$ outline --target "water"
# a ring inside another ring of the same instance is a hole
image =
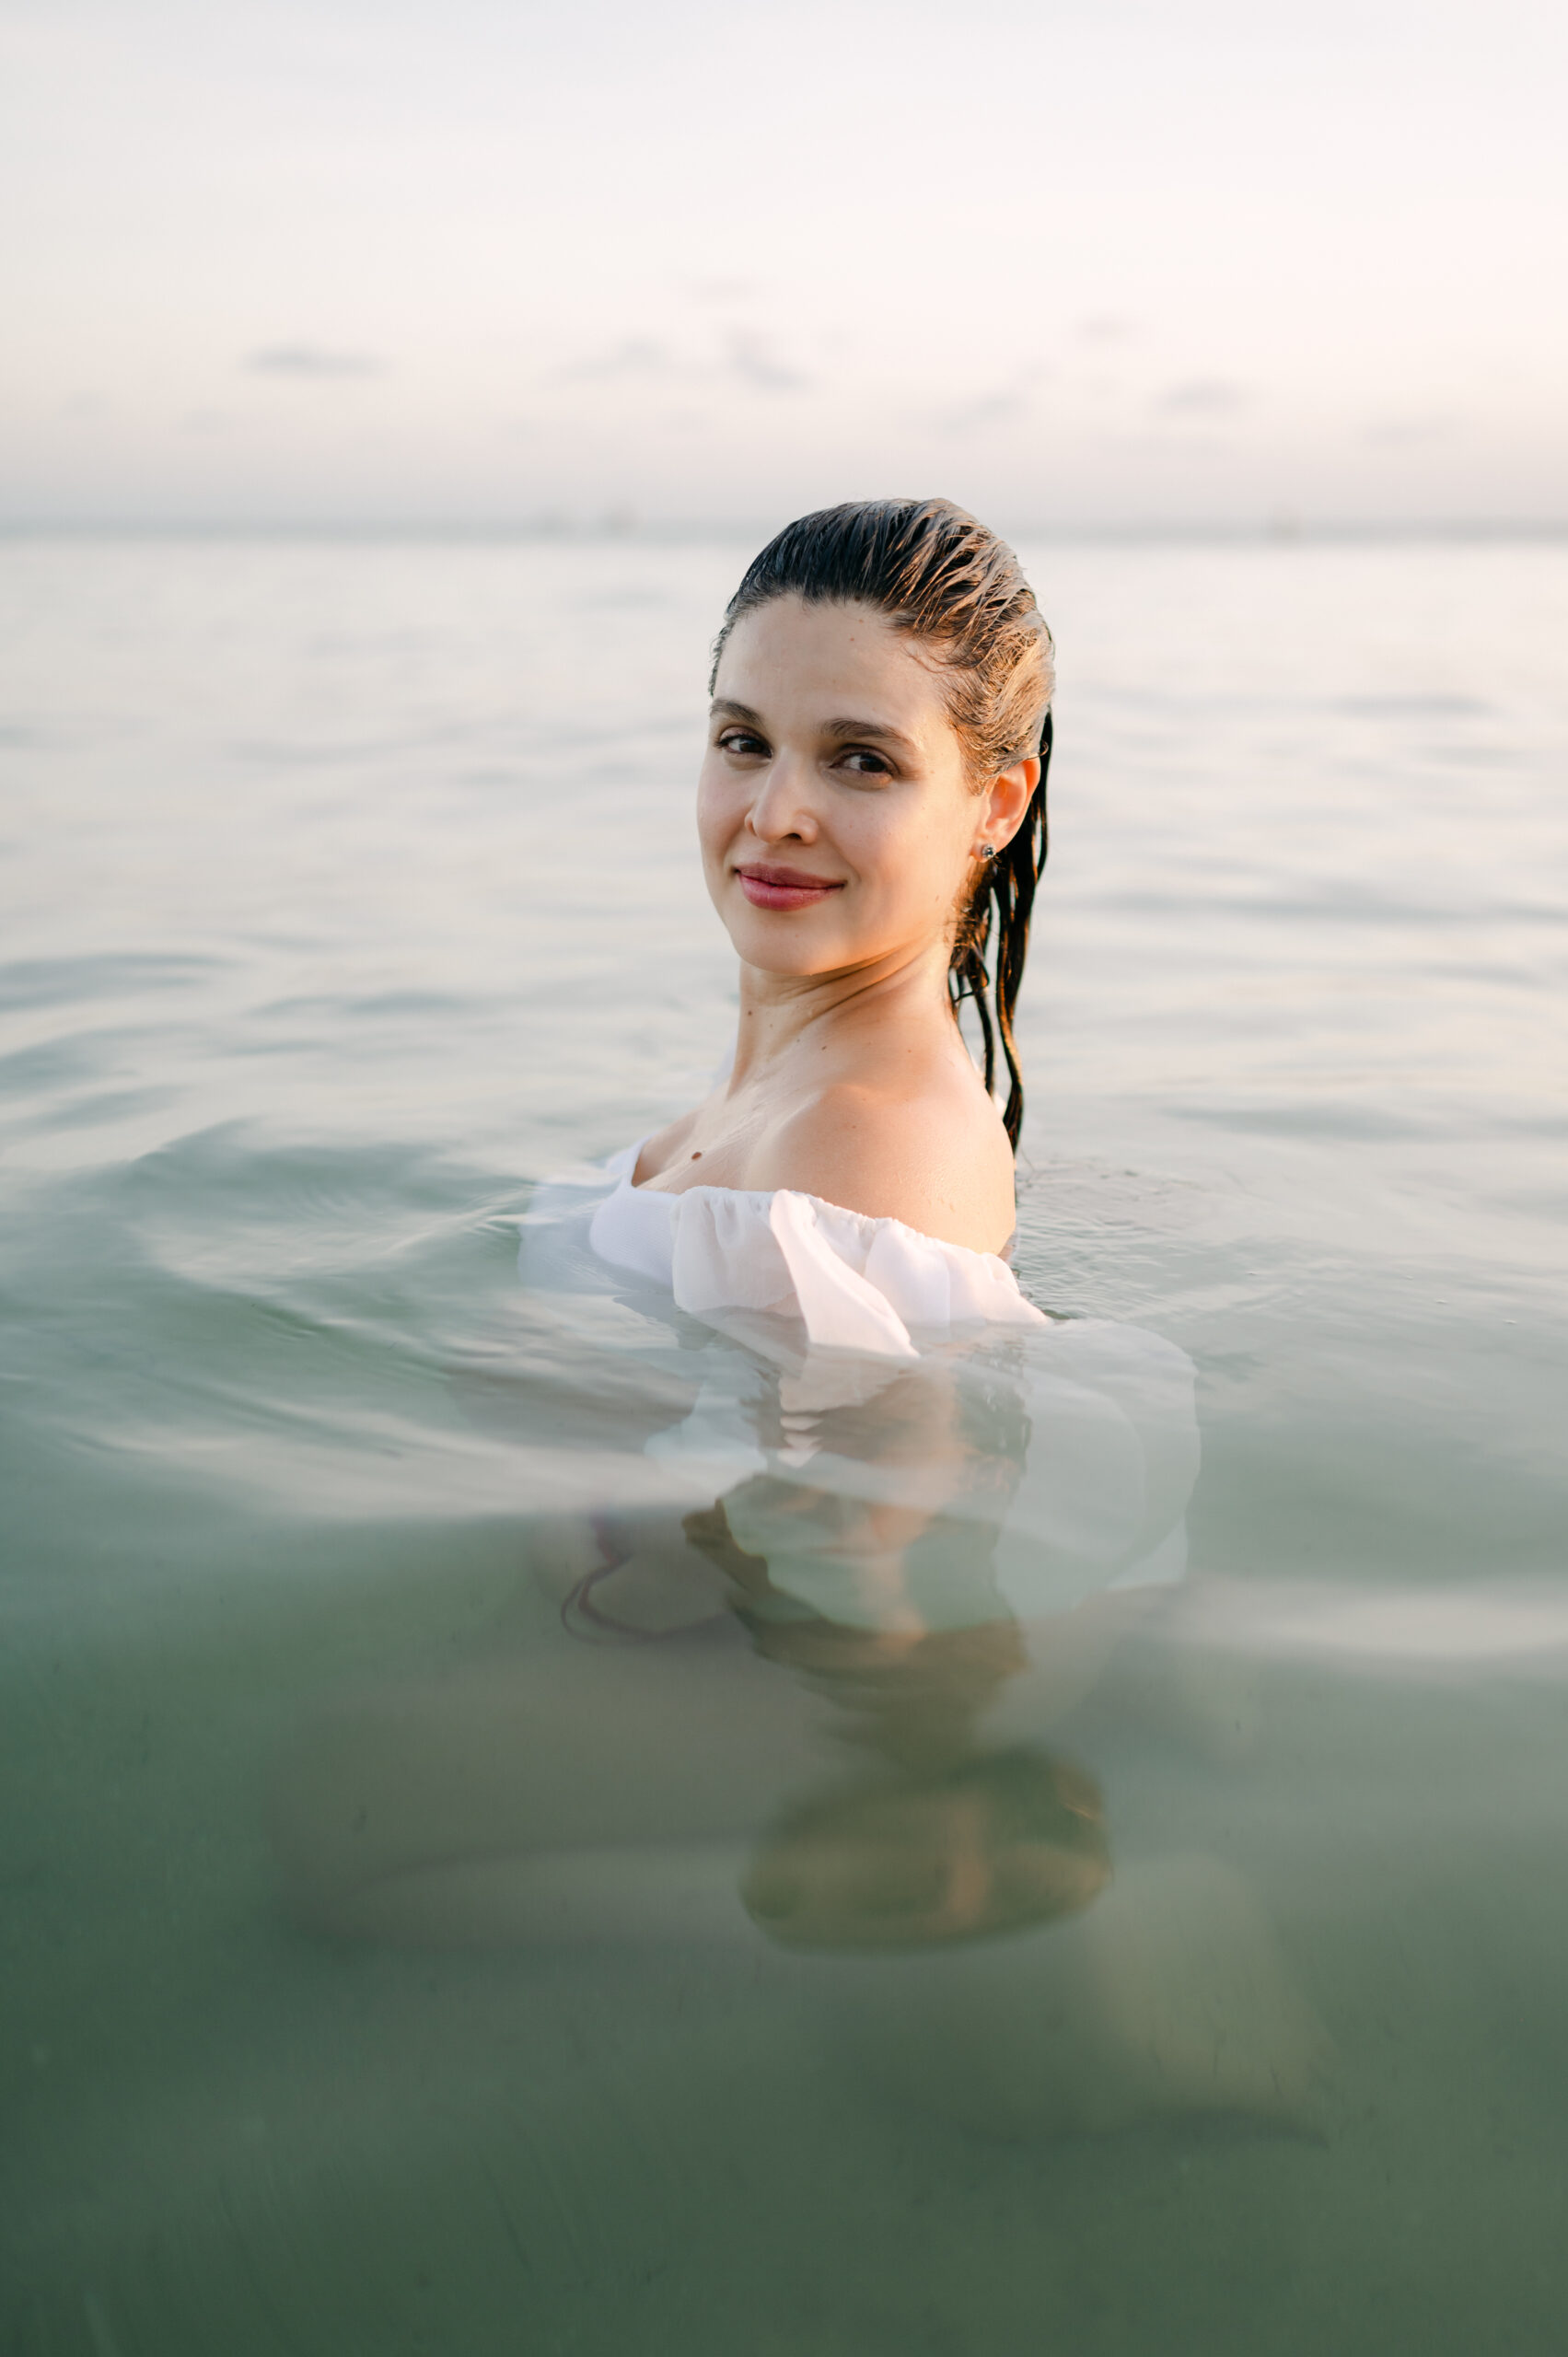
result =
[[[1558,2220],[1568,2110],[1562,1474],[1568,550],[1560,545],[1053,546],[1025,552],[1063,647],[1052,864],[1021,1031],[1029,1091],[1017,1266],[1040,1301],[1167,1337],[1196,1364],[1203,1451],[1185,1586],[1128,1621],[1046,1715],[1049,1755],[1100,1790],[1116,1883],[1082,1915],[947,1959],[793,1955],[736,1925],[729,1839],[768,1822],[832,1750],[798,1715],[808,1680],[725,1631],[660,1647],[574,1643],[560,1618],[583,1484],[634,1508],[651,1373],[615,1388],[624,1336],[531,1324],[514,1255],[536,1180],[633,1137],[697,1091],[726,1045],[729,958],[694,874],[688,809],[707,640],[746,551],[716,545],[31,542],[4,546],[4,1438],[5,2348],[32,2352],[784,2352],[1527,2351],[1553,2344],[1568,2282]],[[377,1937],[300,1901],[289,1845],[336,1743],[440,1843],[554,1838],[560,1927]],[[1149,2039],[1208,2037],[1214,2073],[1323,2030],[1301,2102],[1204,2105],[1190,2055],[1156,2103],[1094,2030],[1109,1956]],[[1113,1905],[1153,1910],[1116,1963]]]

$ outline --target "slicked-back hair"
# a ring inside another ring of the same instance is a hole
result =
[[[980,868],[958,916],[949,966],[949,990],[956,1014],[965,997],[973,1000],[982,1035],[985,1087],[993,1089],[998,1041],[1010,1080],[1003,1120],[1016,1152],[1025,1097],[1012,1026],[1026,958],[1035,890],[1048,851],[1047,774],[1051,746],[1054,651],[1051,634],[1012,549],[968,513],[944,499],[852,502],[808,515],[785,527],[753,560],[728,606],[714,649],[713,687],[727,635],[740,618],[783,596],[796,596],[809,603],[860,602],[880,610],[893,626],[931,649],[975,792],[1016,761],[1038,755],[1040,775],[1023,822],[1009,843]]]

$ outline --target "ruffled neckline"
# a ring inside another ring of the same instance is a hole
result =
[[[606,1160],[605,1174],[618,1177],[620,1185],[637,1196],[675,1202],[686,1195],[705,1192],[738,1196],[755,1202],[770,1201],[775,1193],[787,1192],[838,1218],[897,1229],[917,1244],[932,1247],[942,1252],[966,1253],[983,1261],[997,1261],[1010,1270],[1018,1235],[1016,1225],[1001,1250],[993,1253],[936,1238],[890,1215],[865,1214],[802,1190],[749,1190],[699,1185],[677,1191],[656,1188],[649,1182],[636,1182],[633,1173],[647,1136]]]
[[[1045,1315],[1024,1298],[1005,1259],[928,1236],[890,1216],[861,1213],[797,1190],[751,1190],[701,1185],[675,1192],[636,1185],[633,1175],[644,1140],[608,1161],[604,1174],[618,1182],[594,1213],[589,1241],[600,1259],[671,1287],[678,1306],[702,1318],[730,1310],[768,1312],[802,1318],[813,1345],[900,1359],[919,1355],[911,1329],[939,1332],[982,1324],[1044,1326]]]

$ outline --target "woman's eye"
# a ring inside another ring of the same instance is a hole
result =
[[[871,749],[855,748],[848,750],[842,758],[842,765],[854,774],[868,777],[884,777],[890,774],[890,766],[884,757]]]
[[[748,732],[731,729],[721,736],[717,741],[720,748],[729,753],[749,758],[765,756],[768,749],[761,739]]]

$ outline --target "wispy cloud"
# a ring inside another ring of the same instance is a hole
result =
[[[748,302],[755,298],[761,290],[758,282],[736,277],[695,278],[687,282],[687,291],[694,300],[705,304],[723,306]]]
[[[666,344],[653,338],[631,338],[554,371],[549,381],[559,383],[576,382],[608,382],[620,378],[662,375],[669,371],[672,363]]]
[[[726,379],[754,392],[775,394],[802,390],[809,380],[780,355],[772,343],[757,330],[733,322],[722,331],[717,355],[675,350],[662,340],[643,336],[628,337],[558,367],[543,381],[550,385],[614,386],[621,383],[657,382],[695,390]]]
[[[1027,406],[1023,395],[1016,391],[997,390],[937,412],[934,421],[938,431],[951,436],[969,435],[1004,425],[1021,415]]]
[[[732,373],[753,389],[772,393],[804,389],[809,380],[778,357],[768,339],[754,331],[738,327],[732,330],[727,341],[728,366]]]
[[[1156,399],[1155,407],[1163,414],[1203,418],[1229,413],[1245,405],[1249,397],[1246,388],[1228,379],[1191,379],[1168,388]]]
[[[1446,438],[1456,431],[1459,422],[1450,415],[1410,415],[1388,417],[1374,421],[1365,427],[1363,439],[1376,447],[1392,448],[1417,446]]]
[[[263,347],[249,354],[243,366],[252,372],[312,379],[362,377],[382,373],[386,364],[373,355],[325,347],[307,343],[290,343]]]

